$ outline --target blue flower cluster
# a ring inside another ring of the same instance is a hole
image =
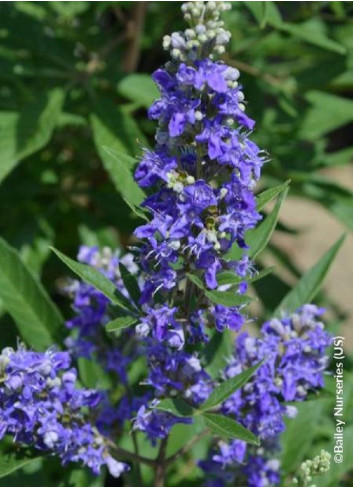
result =
[[[153,76],[162,96],[149,109],[150,118],[157,120],[159,125],[156,135],[156,148],[152,151],[146,151],[135,172],[136,182],[152,191],[142,205],[152,213],[152,220],[136,229],[135,236],[143,241],[138,258],[145,281],[140,302],[145,305],[148,313],[139,329],[176,348],[181,348],[185,342],[190,343],[208,340],[204,332],[206,327],[214,327],[219,331],[228,328],[239,330],[245,320],[239,307],[214,306],[209,300],[187,277],[187,273],[197,274],[207,289],[218,289],[217,273],[228,270],[239,276],[240,285],[234,294],[246,292],[246,276],[251,274],[251,263],[247,256],[245,232],[254,227],[261,218],[256,209],[256,203],[253,191],[264,161],[264,154],[248,136],[256,123],[245,114],[244,95],[238,81],[240,71],[221,62],[213,60],[215,45],[226,40],[219,24],[219,13],[226,7],[200,2],[191,2],[184,8],[186,18],[194,26],[195,16],[199,11],[200,17],[193,35],[190,30],[170,37],[170,46],[174,60],[155,72]],[[153,316],[167,309],[170,322],[159,329]],[[237,261],[227,259],[226,254],[234,244],[243,252],[243,258]],[[176,38],[183,44],[184,56],[176,56]],[[185,297],[196,295],[197,299],[185,307]],[[160,303],[160,312],[150,311]],[[184,45],[180,40],[184,36]]]
[[[98,358],[103,368],[107,371],[116,373],[120,381],[127,387],[129,368],[138,357],[146,358],[149,365],[147,378],[143,380],[146,390],[139,397],[124,394],[114,404],[105,395],[104,410],[97,422],[100,429],[108,434],[117,426],[122,426],[125,421],[134,419],[133,428],[144,432],[154,444],[157,439],[166,437],[173,425],[182,420],[174,416],[154,409],[159,398],[174,396],[177,392],[194,404],[199,404],[207,398],[211,389],[209,377],[203,369],[197,356],[183,351],[184,339],[183,329],[174,320],[175,308],[162,307],[153,309],[146,306],[146,316],[137,328],[137,336],[132,329],[126,329],[120,337],[107,336],[104,326],[111,318],[109,308],[110,300],[93,287],[77,280],[65,285],[63,291],[73,298],[73,308],[77,315],[66,323],[76,334],[76,338],[71,336],[65,342],[75,358],[81,357]],[[113,252],[107,248],[100,251],[97,247],[81,246],[78,255],[78,261],[90,265],[103,273],[116,284],[117,288],[128,298],[128,294],[121,279],[118,266],[122,262],[130,272],[136,276],[137,268],[131,254],[119,255],[118,251]],[[149,324],[153,324],[153,338],[149,337]],[[183,422],[191,422],[183,417]],[[175,329],[169,329],[174,323]],[[132,348],[127,348],[130,341]]]
[[[200,364],[195,345],[209,341],[208,332],[215,328],[219,333],[227,328],[238,331],[244,323],[244,315],[239,306],[228,306],[211,302],[204,290],[219,289],[217,274],[227,269],[239,277],[239,286],[233,292],[235,296],[246,291],[246,280],[252,270],[252,264],[247,255],[245,232],[254,227],[260,219],[253,191],[264,161],[264,154],[248,137],[255,124],[245,113],[244,95],[238,81],[240,71],[214,59],[229,40],[230,34],[223,29],[220,13],[229,7],[225,2],[190,2],[183,5],[184,17],[191,27],[183,33],[175,33],[163,40],[165,48],[170,49],[173,60],[152,75],[162,95],[149,109],[149,117],[158,121],[155,150],[146,151],[135,172],[135,178],[141,187],[149,188],[148,196],[142,205],[151,212],[151,220],[135,230],[135,235],[141,242],[137,258],[144,280],[140,302],[143,310],[135,331],[144,341],[149,370],[146,381],[154,390],[154,399],[148,408],[141,406],[134,425],[146,432],[151,439],[165,436],[174,420],[170,415],[161,427],[165,415],[153,409],[154,403],[165,396],[179,396],[196,406],[206,399],[212,389],[211,380]],[[231,261],[225,257],[233,245],[237,245],[243,256],[238,261]],[[203,286],[198,288],[188,276],[189,272],[197,277]]]
[[[320,320],[323,310],[314,305],[305,305],[292,315],[282,319],[273,319],[262,326],[260,337],[256,338],[246,333],[240,334],[236,341],[234,357],[230,360],[224,372],[225,378],[231,378],[248,368],[263,360],[263,364],[248,383],[222,404],[222,412],[233,417],[258,436],[262,442],[260,449],[247,447],[245,442],[236,440],[229,444],[221,443],[218,451],[212,453],[209,461],[201,464],[206,471],[212,473],[219,479],[224,468],[224,477],[232,477],[237,483],[244,482],[244,477],[250,474],[251,478],[246,479],[250,486],[268,486],[278,481],[278,471],[274,470],[276,462],[268,458],[279,447],[279,434],[285,430],[284,418],[296,416],[296,408],[285,403],[292,401],[302,401],[306,399],[309,392],[314,392],[324,385],[323,373],[327,367],[328,359],[325,353],[332,340],[330,335],[324,331],[323,324]],[[266,457],[262,454],[266,448]]]
[[[0,354],[0,439],[7,435],[12,435],[15,442],[27,445],[60,457],[63,463],[79,462],[88,467],[97,475],[105,464],[113,476],[117,477],[128,468],[124,463],[117,461],[110,455],[108,442],[96,428],[94,420],[102,396],[96,391],[76,388],[76,370],[70,367],[71,362],[69,354],[50,349],[43,353],[28,351],[21,344],[16,351],[11,348],[5,348]]]

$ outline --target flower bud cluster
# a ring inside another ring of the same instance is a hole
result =
[[[316,487],[311,484],[313,476],[322,475],[330,469],[331,461],[331,454],[325,450],[321,450],[320,454],[313,459],[309,459],[305,461],[301,464],[299,472],[297,477],[292,480],[296,484],[300,483],[300,487]]]
[[[182,5],[182,9],[185,21],[190,25],[184,32],[175,32],[169,36],[165,36],[163,40],[163,45],[164,49],[169,50],[172,58],[177,61],[191,61],[206,57],[213,58],[213,55],[220,55],[224,53],[226,44],[229,42],[231,36],[230,32],[224,29],[224,23],[220,18],[221,12],[231,9],[231,3],[222,1],[218,2],[210,1],[206,2],[198,1],[193,2],[187,2]]]

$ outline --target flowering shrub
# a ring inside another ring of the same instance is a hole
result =
[[[63,342],[65,350],[53,347],[39,354],[19,343],[17,350],[5,348],[0,355],[0,437],[15,447],[30,448],[31,454],[56,455],[64,465],[74,461],[100,474],[106,465],[111,476],[142,486],[151,482],[151,473],[141,471],[141,465],[153,470],[154,486],[164,486],[167,474],[192,454],[193,468],[203,485],[269,486],[279,484],[284,476],[280,464],[281,434],[285,431],[287,418],[296,418],[298,404],[314,396],[324,385],[324,374],[328,370],[331,339],[321,320],[324,310],[311,303],[342,241],[335,244],[287,295],[257,335],[246,330],[256,321],[251,312],[252,284],[272,271],[258,270],[255,260],[267,243],[276,224],[281,205],[288,190],[288,182],[259,193],[256,186],[268,156],[250,138],[256,122],[247,116],[245,99],[239,71],[220,60],[230,38],[219,15],[231,5],[223,2],[187,2],[181,7],[189,29],[164,37],[163,45],[172,58],[152,75],[161,95],[149,110],[149,118],[158,121],[155,149],[145,150],[134,172],[136,184],[127,170],[130,159],[110,150],[111,155],[128,163],[121,172],[126,184],[126,201],[144,223],[135,228],[135,243],[126,255],[106,248],[81,246],[77,263],[56,250],[57,255],[81,278],[61,285],[61,292],[72,300],[73,317],[66,321],[67,337]],[[30,274],[17,263],[22,279],[33,286],[33,296],[42,300],[40,320],[51,322],[50,336],[59,317],[54,305]],[[171,453],[168,444],[178,431],[190,437]],[[22,329],[30,317],[12,308],[12,314]],[[275,197],[278,201],[266,218],[259,212]],[[5,244],[1,245],[12,262],[16,260],[13,250]],[[86,386],[79,385],[75,364]],[[130,196],[144,195],[142,202]],[[200,444],[207,450],[193,451]],[[23,340],[31,344],[29,333]]]

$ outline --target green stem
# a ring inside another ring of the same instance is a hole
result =
[[[165,473],[167,467],[166,460],[166,451],[168,440],[168,436],[161,440],[161,442],[159,452],[156,460],[155,461],[155,472],[154,487],[164,487],[164,483]]]
[[[146,465],[153,466],[151,467],[155,466],[155,460],[150,459],[136,454],[132,452],[130,452],[120,447],[113,445],[111,449],[111,453],[119,458],[120,458],[124,459],[128,461],[142,463]]]

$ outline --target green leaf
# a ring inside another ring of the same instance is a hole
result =
[[[280,211],[288,191],[288,187],[286,186],[279,195],[278,199],[271,213],[253,230],[248,231],[245,236],[245,240],[250,249],[249,256],[254,259],[263,251],[270,239],[278,221]],[[232,260],[237,260],[241,258],[242,252],[237,245],[234,245],[226,257]]]
[[[117,332],[123,329],[127,328],[131,326],[137,322],[136,318],[129,316],[125,316],[123,317],[119,317],[113,320],[108,322],[105,327],[106,331],[110,333],[111,332]]]
[[[323,404],[322,400],[314,400],[312,401],[306,401],[295,405],[298,410],[298,414],[295,418],[286,420],[286,429],[281,438],[281,444],[283,448],[281,463],[283,469],[286,474],[296,470],[306,455],[308,449],[312,443],[318,423],[322,414]]]
[[[275,267],[273,266],[260,271],[261,272],[256,272],[254,276],[244,278],[239,276],[233,272],[227,271],[222,272],[217,275],[217,281],[219,286],[224,285],[236,285],[245,280],[248,283],[252,283],[260,280],[270,274],[275,270]]]
[[[325,36],[316,26],[315,20],[302,23],[291,23],[283,22],[279,10],[274,2],[270,1],[256,2],[248,1],[244,3],[254,16],[262,28],[269,24],[274,28],[300,39],[313,45],[332,52],[337,53],[342,55],[346,53],[346,48],[341,44]]]
[[[257,437],[239,423],[229,417],[217,414],[209,413],[204,413],[201,415],[204,420],[206,425],[211,431],[215,435],[232,439],[236,439],[243,440],[250,444],[259,446],[259,441]]]
[[[263,19],[261,23],[261,27],[263,28],[264,27],[269,23],[273,25],[278,25],[282,23],[282,20],[281,15],[279,10],[273,1],[264,1],[263,4],[263,8],[264,10],[263,15]]]
[[[235,306],[239,306],[249,302],[253,299],[248,296],[238,294],[235,290],[223,291],[211,291],[206,289],[201,279],[195,275],[186,272],[186,275],[199,289],[203,291],[206,297],[212,302],[217,304],[221,304],[230,307]]]
[[[234,291],[205,291],[206,297],[214,303],[223,305],[228,307],[239,306],[250,302],[252,299],[251,297],[244,295],[238,294]]]
[[[136,216],[146,221],[148,221],[149,220],[146,214],[145,213],[145,209],[137,205],[132,204],[126,197],[122,197],[125,202],[130,208]]]
[[[206,401],[201,405],[200,409],[203,411],[210,409],[219,405],[224,401],[230,397],[235,391],[243,387],[250,378],[257,370],[261,366],[262,362],[261,362],[244,371],[232,378],[226,380],[222,382],[219,386],[214,389]]]
[[[79,357],[77,360],[79,375],[80,382],[86,387],[90,389],[102,389],[107,390],[113,387],[111,378],[108,373],[95,359],[91,358]]]
[[[258,195],[256,197],[257,206],[257,210],[260,211],[264,208],[266,204],[272,200],[284,191],[289,185],[290,184],[290,180],[288,180],[284,183],[268,189],[262,192]]]
[[[0,152],[1,156],[0,171],[0,181],[2,181],[13,168],[23,159],[42,148],[48,143],[51,137],[63,105],[64,97],[64,92],[60,89],[55,89],[36,98],[35,102],[28,105],[19,112],[0,112]]]
[[[129,293],[130,296],[138,307],[139,301],[141,293],[140,288],[137,281],[135,276],[130,273],[124,265],[120,261],[119,265],[120,273],[125,287]]]
[[[204,284],[202,280],[197,276],[190,273],[186,273],[187,278],[197,286],[200,290],[204,290],[206,289]]]
[[[227,361],[230,357],[232,353],[233,339],[232,339],[230,330],[225,330],[221,333],[215,330],[209,342],[205,346],[204,351],[203,349],[204,360],[206,367],[206,371],[214,378],[219,375],[219,372],[227,365]]]
[[[155,84],[151,78],[150,75],[141,73],[134,73],[126,76],[118,83],[117,88],[119,94],[142,107],[147,108],[153,103],[153,101],[159,97],[159,92]]]
[[[303,138],[315,140],[325,134],[351,122],[353,118],[353,101],[347,98],[319,91],[314,90],[307,93],[305,97],[311,106],[306,112],[301,124],[300,134]]]
[[[288,314],[292,313],[303,304],[310,303],[319,290],[329,270],[331,265],[344,241],[346,235],[343,235],[320,259],[308,272],[304,274],[297,284],[284,298],[275,310],[274,315],[280,315],[282,311]]]
[[[40,460],[41,457],[32,453],[30,450],[22,449],[14,452],[8,453],[0,453],[0,478],[4,477],[22,468],[26,465],[36,460]]]
[[[114,283],[96,269],[88,265],[76,262],[53,247],[51,248],[58,257],[75,273],[84,281],[95,287],[98,290],[115,304],[124,309],[131,310],[131,305],[127,299],[118,291]]]
[[[310,22],[302,23],[298,24],[281,22],[283,23],[275,23],[270,21],[268,22],[276,28],[291,35],[320,48],[337,53],[343,55],[346,53],[346,48],[341,44],[327,37],[323,34],[317,30],[315,30]]]
[[[195,412],[194,408],[181,399],[177,398],[169,398],[161,401],[155,406],[155,409],[165,411],[172,414],[176,416],[185,417],[189,417],[194,416]]]
[[[102,159],[102,147],[107,146],[118,152],[132,155],[141,154],[141,147],[148,147],[148,142],[144,134],[140,129],[135,120],[128,111],[128,107],[121,105],[117,107],[115,99],[107,95],[99,95],[94,102],[94,111],[91,115],[90,118],[94,141],[96,147],[99,155]]]
[[[46,348],[53,344],[56,339],[56,335],[62,326],[64,321],[60,313],[41,284],[24,264],[21,260],[16,250],[0,237],[0,297],[2,300],[3,306],[13,318],[17,325],[22,337],[29,346],[41,350]]]
[[[266,246],[270,239],[276,226],[279,216],[280,211],[288,192],[287,186],[279,195],[279,196],[273,210],[259,225],[256,229],[248,231],[245,238],[246,242],[250,248],[250,256],[253,260],[261,253]]]
[[[109,174],[116,188],[131,208],[131,206],[138,207],[145,197],[145,194],[134,180],[131,168],[132,168],[131,163],[132,158],[125,154],[116,151],[110,148],[104,146],[101,155],[104,167]]]

